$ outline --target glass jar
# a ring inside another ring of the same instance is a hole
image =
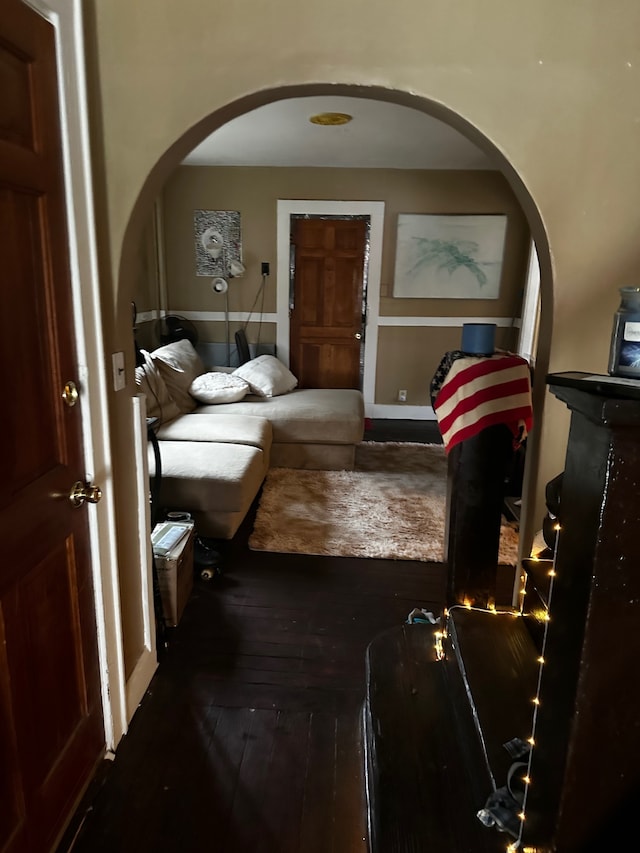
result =
[[[620,292],[621,302],[614,318],[614,324],[611,341],[608,371],[610,375],[640,378],[640,287],[621,287]]]

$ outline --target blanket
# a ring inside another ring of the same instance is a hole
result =
[[[458,443],[475,435],[485,428],[497,424],[507,424],[514,437],[514,447],[518,447],[525,439],[533,424],[530,373],[528,362],[522,357],[504,352],[487,357],[471,357],[457,352],[453,354],[446,354],[436,373],[437,381],[432,383],[431,390],[433,404],[446,452]]]

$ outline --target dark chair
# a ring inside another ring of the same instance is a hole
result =
[[[241,329],[235,332],[235,341],[237,350],[239,365],[242,365],[248,362],[251,358],[249,347],[244,329]]]

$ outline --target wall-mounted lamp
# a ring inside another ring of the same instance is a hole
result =
[[[211,285],[212,290],[216,293],[220,294],[224,294],[228,292],[228,283],[225,279],[220,277],[217,277],[212,280]]]
[[[245,271],[244,265],[238,260],[232,259],[229,263],[225,263],[224,267],[227,273],[227,278],[216,277],[211,280],[211,289],[215,294],[225,294],[225,313],[226,335],[227,359],[227,366],[231,366],[229,315],[229,298],[228,294],[229,286],[227,279],[231,279],[241,277]],[[224,245],[220,251],[224,258]],[[217,247],[213,250],[217,251]]]
[[[241,277],[245,271],[244,265],[239,260],[231,260],[227,266],[226,264],[226,277],[214,277],[211,282],[211,288],[216,293],[223,294],[228,292],[228,280]]]
[[[238,260],[232,259],[228,265],[228,271],[229,277],[234,278],[241,277],[245,272],[245,266]]]

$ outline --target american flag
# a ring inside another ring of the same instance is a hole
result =
[[[433,406],[447,453],[457,443],[474,436],[487,427],[497,424],[506,424],[513,433],[515,447],[525,439],[532,426],[532,411],[530,373],[528,362],[519,356],[508,354],[498,354],[488,357],[465,357],[454,360],[435,398]]]

